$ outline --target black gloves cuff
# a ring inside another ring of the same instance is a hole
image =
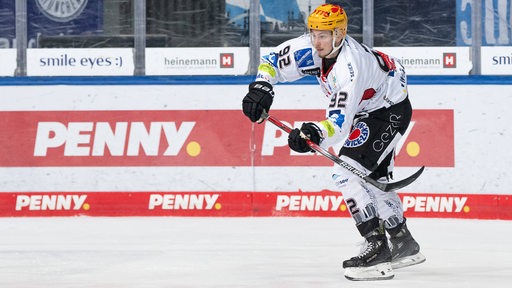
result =
[[[263,81],[256,81],[249,84],[249,91],[244,98],[242,102],[242,106],[243,112],[252,122],[260,122],[263,111],[269,112],[271,106],[273,101],[274,94],[272,85],[270,83]]]

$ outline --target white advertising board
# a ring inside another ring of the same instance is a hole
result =
[[[16,49],[12,49],[6,48],[4,49],[0,49],[0,76],[14,76],[16,67],[16,63],[17,55]]]
[[[27,76],[97,76],[134,75],[134,68],[133,49],[129,48],[61,49],[27,49]],[[146,48],[145,55],[145,65],[146,75],[247,75],[250,60],[248,47],[209,47],[207,48]],[[470,60],[469,47],[377,47],[376,49],[396,57],[401,61],[409,75],[468,75],[472,67]],[[1,57],[7,60],[8,65],[0,71],[1,75],[13,75],[12,64],[16,65],[15,58],[11,58],[14,50]],[[267,54],[272,48],[261,48],[261,55]],[[505,69],[502,74],[511,73]],[[500,74],[498,70],[495,74]]]
[[[62,48],[40,49],[33,48],[27,50],[27,76],[113,76],[134,75],[133,49],[129,48],[78,48],[68,49]]]
[[[247,73],[249,62],[249,48],[245,47],[232,48],[226,47],[210,48],[146,48],[146,75],[243,75]],[[409,75],[468,75],[472,67],[469,52],[469,47],[377,47],[376,49],[394,56],[401,61]],[[265,55],[273,51],[271,47],[266,47],[261,49],[260,55]]]
[[[209,48],[146,48],[146,75],[243,75],[247,73],[249,62],[249,48],[245,47],[213,47]]]
[[[512,75],[512,47],[508,46],[485,46],[481,48],[481,71],[482,75]]]
[[[468,75],[472,67],[472,64],[470,60],[470,52],[469,47],[376,47],[375,49],[398,58],[404,67],[408,75]]]

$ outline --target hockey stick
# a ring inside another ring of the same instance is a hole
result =
[[[397,190],[402,188],[410,184],[416,180],[422,173],[425,167],[423,165],[420,169],[410,176],[406,178],[399,181],[394,182],[384,183],[378,181],[370,177],[364,173],[338,157],[327,150],[321,147],[306,137],[305,135],[301,134],[306,141],[310,148],[317,152],[356,175],[368,183],[378,188],[383,191],[388,192]],[[291,128],[279,120],[269,115],[264,111],[261,118],[265,119],[278,127],[288,133],[292,132],[292,128]]]

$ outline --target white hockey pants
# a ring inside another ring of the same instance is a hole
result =
[[[358,225],[371,219],[377,217],[384,222],[385,228],[393,228],[403,221],[404,218],[401,200],[396,192],[385,192],[373,186],[346,169],[336,164],[333,170],[333,179],[337,187],[342,194],[345,202],[349,211],[356,223]],[[359,170],[369,174],[370,172],[360,164],[344,155],[340,158]],[[384,176],[380,181],[386,180]]]

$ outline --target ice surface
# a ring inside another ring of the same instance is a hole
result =
[[[360,239],[350,218],[208,218],[158,217],[140,218],[64,217],[60,218],[0,218],[0,287],[13,288],[49,287],[53,288],[94,287],[122,288],[141,287],[277,287],[415,287],[509,287],[512,276],[512,221],[502,221],[447,219],[409,219],[408,226],[420,244],[427,261],[419,265],[398,270],[393,280],[373,282],[350,282],[343,277],[341,261],[358,253]]]

